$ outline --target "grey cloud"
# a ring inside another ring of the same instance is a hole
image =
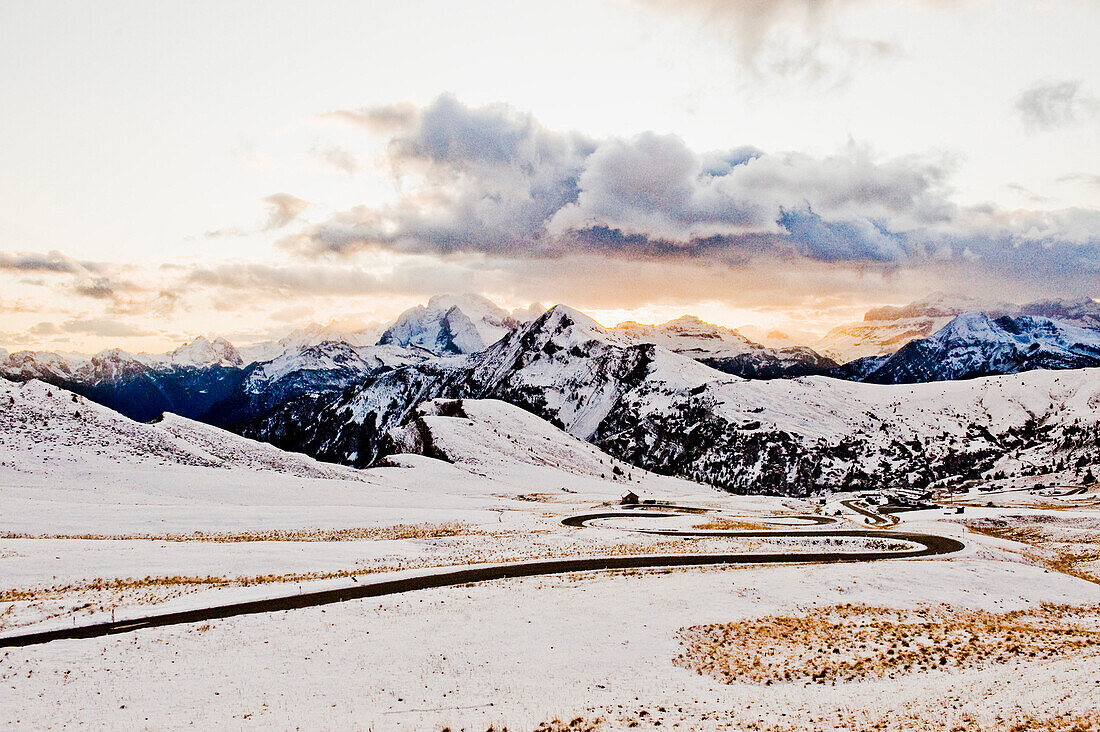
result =
[[[284,227],[293,221],[309,207],[310,203],[288,193],[280,192],[268,196],[261,200],[269,207],[268,219],[263,228],[268,231]]]
[[[116,287],[106,278],[99,277],[86,282],[77,283],[74,287],[74,291],[79,295],[96,299],[113,299],[116,295]]]
[[[897,55],[899,51],[892,42],[848,36],[838,22],[838,17],[849,7],[865,3],[870,0],[639,0],[644,4],[669,13],[696,16],[707,31],[725,36],[734,44],[741,64],[759,78],[783,78],[820,83],[839,84],[847,81],[852,68],[867,61]],[[931,2],[946,4],[945,0],[927,0]]]
[[[111,337],[131,337],[152,335],[152,332],[132,325],[112,320],[100,318],[89,318],[85,319],[75,319],[66,321],[59,327],[65,332]]]
[[[918,267],[923,261],[939,265],[977,263],[1013,276],[1020,266],[1053,279],[1071,263],[1076,272],[1094,271],[1100,255],[1099,227],[1087,211],[1004,211],[991,204],[961,208],[950,199],[950,159],[911,156],[882,160],[855,143],[831,156],[764,152],[748,145],[706,153],[694,152],[680,138],[647,133],[628,139],[593,139],[573,132],[548,130],[531,117],[502,106],[468,107],[446,95],[391,129],[388,148],[393,165],[406,177],[398,204],[381,207],[358,206],[281,239],[279,246],[304,256],[344,257],[371,250],[538,261],[587,254],[631,260],[692,258],[742,268],[751,260],[768,257],[885,270]]]
[[[281,241],[282,247],[302,251],[347,253],[379,246],[410,252],[501,251],[526,247],[543,235],[547,221],[561,207],[577,198],[577,181],[586,159],[598,143],[578,133],[559,133],[544,128],[532,118],[502,105],[470,108],[446,94],[418,113],[407,117],[407,124],[389,136],[390,159],[399,175],[415,175],[425,183],[397,205],[381,211],[360,206]]]
[[[1100,187],[1100,174],[1092,174],[1078,173],[1057,177],[1057,182],[1081,183],[1092,186]]]
[[[77,260],[57,251],[52,251],[44,254],[29,252],[16,253],[0,251],[0,270],[20,274],[48,274],[70,275],[73,279],[64,287],[79,296],[102,300],[115,300],[124,292],[136,292],[141,289],[133,283],[123,280],[117,279],[113,273],[119,271],[120,267],[106,263]],[[48,285],[43,280],[35,283],[44,286]]]
[[[63,273],[81,275],[103,271],[104,266],[100,263],[75,260],[57,251],[53,251],[46,253],[23,252],[19,253],[0,251],[0,270],[5,270],[18,272]]]
[[[1006,184],[1006,188],[1013,191],[1026,198],[1033,203],[1047,204],[1052,202],[1057,199],[1046,196],[1040,195],[1025,186],[1018,183],[1013,182]]]
[[[297,219],[311,204],[307,201],[285,192],[278,192],[260,199],[268,211],[267,217],[264,223],[256,229],[233,226],[205,231],[202,235],[206,239],[233,238],[241,238],[253,235],[257,231],[266,232],[283,228]]]
[[[1069,80],[1067,81],[1046,81],[1038,82],[1021,93],[1016,99],[1014,105],[1025,127],[1032,132],[1048,131],[1080,122],[1095,119],[1100,115],[1100,99],[1083,92],[1081,80]]]
[[[33,335],[53,335],[62,332],[60,328],[53,322],[41,322],[29,328],[29,333]]]
[[[551,233],[605,226],[629,234],[646,235],[687,245],[716,236],[738,237],[748,234],[782,234],[783,210],[804,205],[826,216],[890,222],[900,227],[948,220],[953,210],[942,191],[946,170],[943,164],[915,159],[899,159],[877,164],[866,151],[854,145],[841,154],[821,159],[799,154],[730,156],[740,161],[721,170],[708,165],[677,138],[646,134],[629,141],[615,140],[604,144],[591,156],[579,181],[579,198],[556,213],[549,226]]]
[[[329,119],[363,127],[374,132],[388,132],[393,130],[406,128],[414,123],[420,112],[419,108],[408,102],[373,107],[356,110],[335,110],[319,115],[323,119]]]
[[[902,230],[949,221],[955,210],[944,190],[949,165],[942,161],[906,157],[880,162],[857,144],[824,159],[795,153],[770,155],[748,145],[701,155],[676,137],[646,133],[630,139],[595,140],[577,133],[547,130],[531,117],[499,105],[472,109],[445,94],[390,136],[389,151],[397,168],[416,171],[418,184],[396,205],[383,208],[357,207],[280,240],[280,246],[304,254],[347,254],[370,249],[436,253],[477,252],[518,256],[557,256],[574,249],[610,250],[622,255],[679,253],[734,259],[770,246],[790,248],[789,233],[780,221],[782,211],[810,207],[818,216]],[[813,247],[801,246],[806,256],[815,256]]]
[[[350,175],[353,175],[359,171],[360,165],[356,157],[349,151],[338,146],[332,146],[324,148],[314,147],[310,152],[314,157],[329,165]]]

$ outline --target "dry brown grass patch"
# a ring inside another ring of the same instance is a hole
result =
[[[693,529],[706,530],[727,530],[754,531],[773,530],[774,526],[745,520],[717,517],[708,521],[693,525]]]
[[[768,684],[785,681],[835,682],[939,670],[980,668],[1024,658],[1043,660],[1070,653],[1100,649],[1100,632],[1075,621],[1091,617],[1093,627],[1100,608],[1046,605],[1031,610],[997,614],[974,610],[961,610],[944,607],[904,610],[858,605],[843,605],[813,610],[799,616],[774,616],[732,623],[694,626],[680,630],[682,652],[673,660],[675,664],[716,678],[724,683],[747,682]]]
[[[0,539],[58,539],[81,540],[150,540],[172,542],[204,542],[227,543],[270,541],[309,542],[328,542],[362,540],[388,540],[437,538],[464,535],[481,535],[485,532],[469,524],[458,523],[426,524],[403,524],[381,527],[363,527],[339,529],[302,529],[235,532],[196,532],[160,535],[140,534],[30,534],[6,532],[0,533]]]

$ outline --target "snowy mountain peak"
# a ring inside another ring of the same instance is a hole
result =
[[[972,312],[960,313],[943,329],[933,336],[933,338],[950,339],[971,339],[975,338],[990,339],[998,338],[999,330],[990,317],[983,312]]]
[[[443,294],[432,296],[428,301],[427,310],[434,312],[443,312],[456,307],[463,311],[470,319],[483,319],[489,321],[503,322],[510,314],[485,297],[474,293],[465,293],[463,294]]]
[[[480,295],[466,294],[462,295],[440,295],[432,297],[426,306],[416,306],[403,312],[398,318],[382,335],[378,345],[420,346],[439,354],[469,354],[479,352],[514,330],[517,324],[507,312]]]
[[[171,363],[178,366],[204,367],[217,365],[226,366],[242,366],[243,360],[235,347],[224,338],[218,337],[212,341],[203,336],[199,336],[195,340],[176,349],[169,354]]]
[[[629,340],[623,338],[612,330],[603,326],[586,314],[564,304],[558,304],[551,308],[541,317],[532,324],[535,329],[558,331],[568,330],[579,335],[588,340],[596,340],[619,345],[629,345]]]

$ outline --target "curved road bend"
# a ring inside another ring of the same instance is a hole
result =
[[[778,555],[731,555],[736,556],[780,556],[793,557],[789,561],[797,562],[803,557],[808,562],[835,561],[869,561],[879,559],[920,557],[951,553],[961,550],[964,546],[962,542],[952,538],[935,535],[910,532],[865,529],[827,530],[820,529],[764,530],[645,529],[620,529],[644,534],[693,538],[710,537],[749,538],[827,538],[832,537],[855,538],[876,538],[917,544],[924,548],[907,550],[867,552],[835,554],[786,553]],[[608,518],[636,518],[646,514],[635,514],[619,512],[600,512],[569,517],[562,521],[563,526],[584,527],[591,521]],[[824,560],[817,558],[822,556],[833,558]]]
[[[204,608],[158,614],[138,619],[104,622],[60,629],[0,637],[0,647],[29,646],[58,640],[100,637],[142,629],[201,622],[243,615],[275,612],[428,589],[495,580],[590,571],[746,564],[860,562],[939,555],[959,551],[964,545],[953,538],[911,533],[867,530],[827,531],[821,530],[791,530],[787,531],[758,531],[698,532],[707,536],[805,537],[809,536],[881,538],[918,544],[922,548],[902,551],[884,551],[792,553],[613,556],[538,560],[430,572],[417,576],[368,582],[352,587],[316,591],[269,599],[239,602]],[[587,514],[578,525],[609,514]],[[634,517],[645,514],[626,514]]]
[[[899,523],[900,519],[892,515],[888,516],[875,512],[857,504],[855,499],[839,501],[842,505],[855,512],[870,518],[874,524],[888,524],[893,525]]]
[[[631,506],[624,506],[620,509],[571,516],[561,521],[562,525],[572,527],[580,527],[585,525],[587,521],[603,518],[623,517],[632,518],[664,518],[687,513],[697,513],[697,510],[677,510],[664,507],[662,511],[648,511],[630,510]],[[753,523],[773,524],[778,527],[794,529],[798,527],[789,523],[781,523],[782,520],[798,519],[807,523],[803,525],[824,525],[836,523],[836,518],[811,514],[780,514],[769,518],[747,517],[731,517],[735,520],[742,518]]]

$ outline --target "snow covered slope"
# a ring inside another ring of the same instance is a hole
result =
[[[291,453],[171,414],[158,424],[139,423],[65,390],[33,380],[21,384],[0,380],[0,473],[5,481],[48,481],[61,476],[115,472],[122,467],[148,471],[170,466],[183,466],[226,469],[267,470],[307,478],[358,479],[356,471],[339,466],[322,463],[301,454]]]
[[[509,402],[635,466],[711,484],[731,491],[801,493],[820,488],[862,488],[904,484],[925,486],[939,480],[975,477],[993,468],[1013,470],[1030,461],[1053,466],[1058,461],[1082,465],[1099,461],[1100,372],[1086,369],[903,387],[853,383],[819,377],[771,381],[744,381],[660,347],[636,343],[569,308],[560,306],[475,357],[395,369],[333,399],[273,414],[253,425],[248,433],[331,460],[366,466],[386,451],[385,434],[415,418],[417,405],[432,398],[491,398]]]
[[[452,462],[478,474],[515,483],[538,481],[541,488],[576,491],[579,479],[619,483],[624,491],[674,493],[698,491],[698,486],[669,477],[658,476],[613,458],[591,444],[572,436],[527,411],[498,400],[451,400],[439,399],[421,403],[411,420],[388,434],[388,452],[422,454]]]
[[[1003,316],[994,320],[983,313],[966,313],[957,317],[941,330],[928,338],[910,342],[865,377],[867,382],[891,384],[952,380],[992,374],[1016,373],[1036,369],[1068,369],[1100,366],[1100,332],[1041,317],[1023,316]]]

